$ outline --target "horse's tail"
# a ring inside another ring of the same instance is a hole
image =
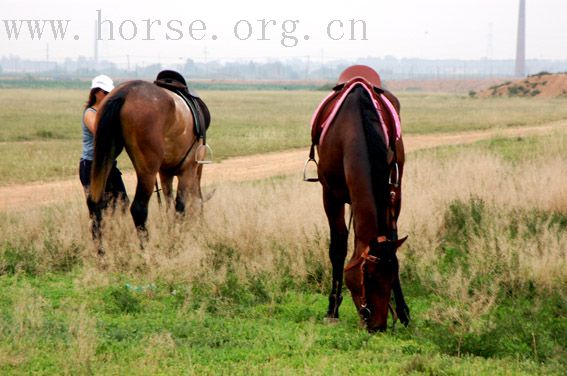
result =
[[[372,189],[377,212],[377,224],[380,235],[386,235],[387,231],[386,218],[386,210],[388,206],[389,193],[388,186],[388,150],[385,141],[386,134],[382,136],[378,133],[376,125],[380,122],[371,98],[367,91],[360,86],[355,89],[359,94],[361,117],[367,148],[371,170]]]
[[[106,183],[116,157],[120,154],[124,146],[124,141],[122,133],[122,128],[120,120],[120,112],[125,101],[127,91],[120,91],[109,98],[101,111],[100,116],[95,135],[95,145],[94,158],[92,167],[90,189],[90,198],[95,203],[100,203],[105,189]]]

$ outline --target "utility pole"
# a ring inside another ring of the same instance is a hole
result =
[[[519,77],[523,77],[526,75],[525,58],[525,42],[526,20],[526,0],[520,0],[519,7],[518,29],[517,38],[516,60],[515,69],[515,76]]]
[[[93,55],[95,65],[95,69],[98,68],[99,57],[98,44],[98,28],[96,20],[94,23],[94,57]]]

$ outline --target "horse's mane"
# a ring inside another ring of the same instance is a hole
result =
[[[383,128],[377,125],[381,122],[378,116],[370,95],[362,87],[358,87],[353,90],[353,93],[358,93],[361,119],[366,141],[367,150],[371,168],[371,174],[373,194],[376,205],[378,226],[379,231],[386,231],[385,212],[388,202],[388,150],[386,146],[385,139],[389,135],[380,135],[377,130]]]

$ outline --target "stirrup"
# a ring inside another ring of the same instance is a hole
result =
[[[304,165],[303,176],[303,181],[306,182],[317,182],[319,181],[318,176],[314,177],[307,177],[307,170],[310,163],[310,162],[314,163],[317,168],[318,166],[318,164],[316,160],[312,158],[308,158],[305,163]]]
[[[394,163],[391,170],[390,169],[389,180],[388,184],[394,187],[398,187],[399,186],[400,178],[400,174],[399,167],[397,162],[394,162]],[[394,177],[392,176],[394,173]]]
[[[195,155],[195,161],[199,164],[209,164],[213,163],[213,152],[209,145],[207,144],[200,144],[196,150]],[[199,159],[199,151],[203,148],[205,149],[205,153],[203,157],[203,159]]]

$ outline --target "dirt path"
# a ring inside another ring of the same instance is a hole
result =
[[[208,165],[204,166],[203,181],[204,186],[226,181],[243,181],[260,179],[272,176],[295,174],[299,177],[302,172],[304,162],[308,154],[308,150],[292,150],[281,152],[232,158],[217,164]],[[0,188],[0,212],[22,210],[50,204],[73,201],[83,202],[84,198],[78,178],[73,178],[54,182],[40,182],[5,186]],[[445,134],[405,135],[404,140],[407,152],[446,145],[467,144],[496,136],[509,137],[520,137],[532,135],[548,134],[556,130],[567,131],[567,121],[561,121],[539,126],[524,127]],[[128,192],[133,192],[135,188],[135,177],[133,173],[127,173],[124,177]]]

